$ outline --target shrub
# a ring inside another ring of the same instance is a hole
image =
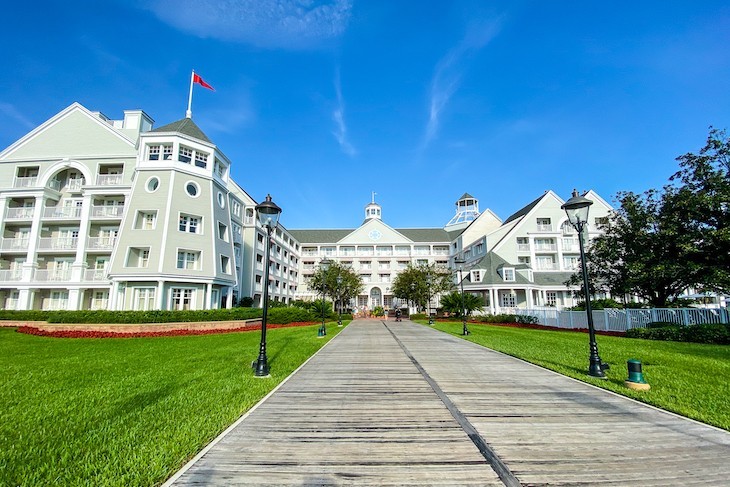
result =
[[[280,307],[276,308],[270,309],[267,316],[267,322],[275,324],[286,324],[294,322],[311,322],[319,320],[310,311],[296,307]]]
[[[497,315],[481,315],[474,317],[474,320],[483,323],[510,323],[533,324],[538,324],[538,318],[530,315],[501,314]]]
[[[631,338],[638,338],[651,340],[674,341],[678,341],[711,344],[730,344],[730,325],[724,324],[698,324],[683,326],[672,324],[665,326],[646,328],[636,328],[628,330],[625,336]]]
[[[409,319],[414,320],[428,320],[428,316],[424,313],[414,313],[409,316]]]
[[[651,322],[647,323],[647,328],[661,328],[668,327],[677,326],[677,323],[673,322],[669,322],[660,321],[656,322]]]
[[[25,321],[46,321],[51,312],[52,311],[28,310],[0,310],[0,320]]]

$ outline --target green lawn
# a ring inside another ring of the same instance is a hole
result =
[[[37,337],[17,333],[12,329],[0,329],[0,485],[39,485],[148,486],[162,483],[203,447],[263,397],[341,329],[330,324],[326,339],[316,338],[317,326],[268,330],[268,355],[272,378],[254,379],[250,363],[258,356],[260,333],[254,332],[178,337],[103,339],[74,339]]]
[[[469,324],[470,334],[468,340],[558,372],[681,415],[725,429],[730,429],[730,346],[643,340],[598,335],[596,339],[601,359],[610,364],[611,369],[606,371],[608,381],[587,376],[589,350],[588,349],[588,333],[526,329],[478,324]],[[651,391],[641,392],[628,389],[623,385],[628,376],[626,361],[633,358],[642,361],[645,379],[651,386]],[[456,335],[461,335],[462,323],[437,322],[435,328]]]

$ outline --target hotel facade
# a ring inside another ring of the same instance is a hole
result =
[[[254,306],[260,306],[263,292],[264,254],[267,235],[255,218],[256,201],[229,176],[232,163],[189,117],[154,129],[153,121],[143,110],[125,110],[122,120],[113,120],[75,102],[0,153],[0,309],[135,309],[208,309],[234,306],[241,298],[252,297]],[[287,229],[280,224],[272,236],[269,284],[269,297],[280,302],[315,299],[306,282],[324,257],[351,267],[362,276],[366,289],[351,305],[363,309],[396,305],[390,287],[397,274],[411,264],[434,264],[453,269],[457,280],[463,278],[465,291],[484,296],[488,312],[499,313],[517,307],[561,307],[573,305],[572,291],[563,284],[578,264],[577,236],[560,207],[564,201],[550,190],[503,221],[490,210],[479,211],[478,199],[466,193],[456,201],[456,215],[441,228],[392,228],[384,221],[382,208],[373,200],[365,206],[363,223],[355,229]],[[593,201],[588,236],[596,236],[612,208],[598,195],[590,191],[585,195]],[[456,257],[467,261],[459,271],[453,263]]]

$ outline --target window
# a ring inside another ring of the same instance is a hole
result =
[[[482,243],[480,243],[476,245],[475,250],[474,249],[475,254],[480,254],[484,252],[484,244]]]
[[[231,200],[231,205],[232,213],[236,216],[240,218],[241,216],[241,207],[242,209],[241,203],[236,200]]]
[[[170,160],[172,157],[172,144],[156,144],[148,146],[147,157],[148,160],[153,161],[160,160],[160,156],[162,153],[162,159],[166,160]]]
[[[514,294],[510,293],[505,293],[501,294],[501,306],[504,307],[508,307],[512,308],[516,307],[516,297]]]
[[[471,281],[474,282],[481,282],[482,280],[482,271],[480,270],[472,270],[471,273]]]
[[[222,192],[219,191],[217,194],[217,199],[218,203],[221,208],[225,208],[225,197]]]
[[[574,270],[578,269],[579,265],[579,257],[577,256],[564,256],[563,259],[563,263],[564,269],[569,270]]]
[[[136,288],[134,291],[134,301],[133,306],[135,310],[143,310],[143,311],[155,309],[155,300],[156,288],[152,287],[146,288]]]
[[[529,256],[521,256],[519,257],[518,258],[518,263],[521,264],[530,265],[531,261]]]
[[[208,155],[209,154],[199,151],[195,151],[195,165],[196,167],[205,168],[207,167]]]
[[[138,211],[136,220],[135,225],[135,229],[147,230],[151,230],[155,229],[156,223],[156,219],[157,211]]]
[[[546,291],[546,302],[547,306],[555,307],[557,303],[557,293],[552,291],[548,291],[547,293]]]
[[[227,227],[224,223],[218,222],[218,235],[219,239],[223,240],[227,242],[228,242],[228,232]]]
[[[172,160],[173,148],[171,144],[166,144],[162,146],[163,148],[163,159],[166,160]]]
[[[50,298],[47,309],[52,310],[63,310],[67,309],[68,295],[68,291],[52,291],[50,294]]]
[[[171,309],[176,310],[187,310],[192,309],[193,301],[193,289],[185,288],[173,288],[172,290]]]
[[[149,248],[131,247],[128,253],[127,263],[127,267],[131,267],[144,268],[148,267],[149,259]]]
[[[221,272],[226,273],[224,274],[229,274],[231,273],[230,266],[230,260],[228,256],[221,255],[220,257],[221,267]]]
[[[517,237],[516,241],[517,243],[517,250],[520,251],[530,251],[530,245],[529,238],[527,237]]]
[[[502,272],[503,274],[503,280],[507,282],[511,282],[515,281],[515,273],[514,268],[503,268]]]
[[[226,170],[226,165],[216,158],[214,162],[214,172],[218,177],[223,178],[225,174]]]
[[[191,161],[193,156],[193,150],[190,148],[181,145],[179,148],[178,157],[178,161],[185,163],[190,164]]]
[[[557,270],[555,263],[554,257],[550,255],[551,256],[536,256],[536,270]]]
[[[596,228],[600,228],[599,229],[608,225],[609,221],[608,217],[596,217],[594,221],[595,221],[595,224]]]
[[[151,192],[150,193],[154,192],[158,189],[159,185],[159,178],[156,177],[152,177],[147,180],[146,188],[147,192]]]
[[[200,222],[201,218],[197,216],[182,214],[180,214],[179,221],[179,231],[183,232],[192,233],[200,233]]]
[[[537,230],[540,231],[552,231],[551,219],[549,218],[537,218],[536,222],[537,224]]]
[[[200,257],[200,252],[197,251],[181,250],[177,253],[177,269],[195,270],[199,269]]]
[[[198,196],[200,191],[200,190],[199,186],[194,182],[190,181],[186,183],[185,188],[186,192],[189,196],[194,198]]]

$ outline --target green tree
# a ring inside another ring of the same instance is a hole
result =
[[[308,280],[308,284],[309,288],[320,294],[331,297],[335,303],[339,303],[340,306],[346,304],[352,299],[356,297],[363,291],[364,287],[361,276],[348,266],[346,266],[338,262],[333,262],[327,266],[319,265],[315,272]]]
[[[425,309],[430,299],[437,295],[450,290],[454,287],[452,274],[449,269],[433,264],[435,263],[415,265],[411,263],[394,278],[391,289],[394,296],[401,299],[414,302],[421,309]]]
[[[457,291],[454,291],[441,297],[441,305],[444,310],[450,313],[455,314],[461,317],[462,301],[461,293]],[[470,316],[472,312],[481,310],[485,304],[483,298],[480,296],[469,293],[464,293],[463,299],[465,315]]]

